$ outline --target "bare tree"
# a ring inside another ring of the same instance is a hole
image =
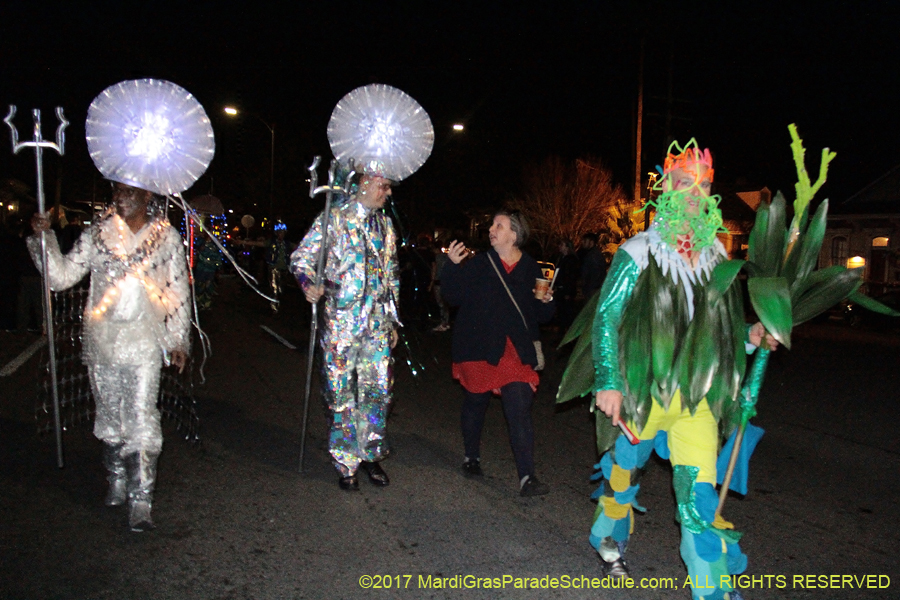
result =
[[[526,171],[522,195],[510,203],[523,212],[531,225],[533,235],[546,251],[561,240],[566,239],[577,242],[583,234],[590,232],[598,233],[604,231],[607,225],[607,213],[624,195],[621,186],[613,183],[611,171],[603,165],[600,159],[594,158],[577,159],[573,162],[564,161],[558,157],[550,157],[537,167]]]

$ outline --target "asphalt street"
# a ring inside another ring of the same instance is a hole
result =
[[[103,507],[105,484],[99,445],[86,425],[65,431],[65,468],[56,468],[53,439],[35,434],[34,407],[38,362],[34,357],[0,383],[0,599],[118,599],[467,598],[600,598],[640,600],[690,598],[686,571],[680,559],[670,467],[654,457],[643,480],[639,502],[650,510],[637,518],[628,557],[636,589],[583,589],[602,576],[598,559],[586,540],[592,516],[593,419],[585,399],[557,407],[553,401],[567,352],[551,351],[534,407],[538,475],[552,487],[549,496],[520,499],[500,402],[492,402],[484,434],[484,478],[471,480],[461,476],[460,387],[450,378],[450,333],[435,333],[410,321],[408,337],[423,368],[413,375],[400,354],[396,369],[395,401],[388,428],[393,452],[384,465],[393,483],[379,489],[362,479],[360,493],[342,492],[325,448],[326,419],[317,394],[312,397],[304,473],[298,471],[309,312],[297,289],[288,289],[281,313],[272,316],[265,301],[225,278],[211,310],[200,315],[214,351],[195,390],[200,409],[202,444],[191,446],[168,423],[154,506],[155,532],[129,533],[124,510]],[[900,598],[900,478],[899,334],[858,330],[825,323],[799,328],[792,350],[780,350],[772,357],[755,422],[767,430],[752,461],[749,495],[729,498],[724,515],[746,534],[741,545],[750,558],[745,598]],[[0,368],[37,339],[35,334],[0,333]],[[264,325],[298,348],[292,351],[260,327]],[[551,350],[560,333],[544,331],[545,347]],[[524,581],[547,589],[516,589]]]

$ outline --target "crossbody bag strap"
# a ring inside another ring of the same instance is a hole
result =
[[[525,317],[507,285],[498,268],[494,262],[489,254],[487,254],[487,257],[495,271],[500,279],[502,284],[520,315],[527,331],[529,329]]]

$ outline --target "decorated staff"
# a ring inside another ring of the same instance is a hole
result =
[[[317,155],[309,168],[310,174],[310,198],[314,198],[318,194],[324,192],[326,196],[325,207],[323,213],[324,217],[322,222],[321,239],[315,265],[315,281],[320,281],[325,267],[326,251],[328,247],[329,225],[333,195],[337,191],[349,194],[349,180],[355,176],[355,172],[351,170],[345,181],[348,185],[347,189],[335,186],[335,177],[339,164],[336,160],[332,160],[328,173],[328,186],[318,187],[317,170],[321,157]],[[305,453],[305,443],[308,420],[308,409],[311,390],[312,376],[318,327],[318,301],[311,301],[311,316],[305,389],[301,435],[301,444],[299,464],[299,471],[303,472]]]
[[[34,134],[31,142],[19,142],[17,130],[12,122],[16,112],[16,107],[10,104],[10,110],[4,121],[10,128],[13,154],[17,154],[23,148],[34,147],[35,153],[38,213],[42,213],[46,211],[43,183],[43,148],[55,149],[60,156],[64,155],[64,132],[69,123],[65,118],[62,107],[57,107],[56,112],[59,123],[56,134],[56,143],[43,141],[41,129],[41,111],[35,108],[32,112],[34,123]],[[52,297],[49,279],[44,277],[43,285],[44,327],[48,342],[49,365],[55,436],[57,451],[57,463],[60,468],[64,466],[58,385],[57,379],[55,338],[53,324]],[[48,258],[47,234],[41,230],[39,239],[40,249],[40,260],[42,272],[47,272]]]
[[[335,107],[328,126],[328,138],[336,160],[329,173],[329,185],[312,192],[326,191],[326,206],[291,257],[291,267],[313,308],[310,361],[316,332],[316,305],[324,295],[325,301],[321,340],[323,398],[331,416],[329,448],[334,466],[339,472],[339,488],[350,491],[359,490],[357,473],[361,466],[375,485],[386,486],[390,480],[379,463],[389,454],[385,434],[393,380],[391,350],[397,343],[399,282],[397,271],[397,240],[392,221],[382,210],[391,194],[391,186],[415,172],[430,155],[434,138],[432,123],[423,108],[405,93],[388,85],[374,84],[352,90]],[[338,163],[353,172],[340,190],[336,186]],[[335,207],[330,204],[335,191],[340,198]],[[305,445],[306,405],[301,445]],[[307,402],[311,379],[307,376]]]
[[[213,131],[201,104],[188,92],[175,84],[161,80],[145,79],[122,82],[104,90],[90,105],[86,126],[87,147],[97,168],[113,184],[113,202],[64,257],[60,251],[45,214],[37,213],[31,225],[47,239],[48,262],[43,272],[53,290],[67,289],[91,273],[90,289],[84,315],[83,360],[87,366],[96,407],[94,435],[103,442],[103,459],[108,472],[109,490],[104,504],[112,507],[128,503],[128,522],[132,532],[153,529],[151,511],[158,459],[163,443],[157,399],[162,365],[174,364],[182,371],[190,353],[191,293],[183,240],[166,218],[164,195],[177,194],[191,186],[207,167],[214,155]],[[38,237],[27,240],[34,257],[38,257]]]
[[[741,536],[719,513],[715,486],[722,478],[727,451],[716,460],[718,441],[743,430],[752,414],[768,355],[780,343],[790,347],[790,327],[815,316],[857,289],[862,274],[842,267],[813,271],[824,231],[827,202],[823,203],[808,226],[807,207],[816,189],[823,183],[827,164],[834,155],[824,152],[820,180],[812,187],[802,165],[802,146],[792,127],[800,179],[794,221],[786,235],[783,197],[759,209],[748,261],[728,260],[715,234],[723,229],[717,196],[709,195],[713,177],[712,155],[691,141],[684,149],[673,143],[665,162],[653,226],[620,246],[601,291],[578,317],[562,343],[578,339],[556,398],[559,403],[594,391],[598,451],[602,456],[595,479],[599,479],[598,505],[589,539],[613,577],[628,577],[624,555],[634,522],[633,510],[643,510],[636,501],[640,471],[653,451],[672,462],[678,521],[682,530],[681,555],[693,583],[693,598],[712,600],[742,598],[730,584],[748,563],[738,544]],[[744,266],[748,273],[750,298],[762,322],[746,328],[737,274]],[[757,427],[744,445],[745,462],[762,432]],[[745,375],[746,351],[757,351],[751,370]]]

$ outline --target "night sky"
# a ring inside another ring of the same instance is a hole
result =
[[[692,136],[715,151],[717,180],[728,186],[767,186],[793,197],[794,175],[787,124],[796,121],[809,153],[808,166],[816,168],[823,145],[838,152],[822,195],[840,203],[900,162],[900,85],[895,67],[900,54],[898,2],[661,2],[648,0],[631,2],[320,2],[268,3],[180,2],[64,2],[6,2],[0,13],[0,103],[18,105],[20,133],[30,138],[29,109],[43,109],[45,138],[55,131],[54,106],[63,106],[70,121],[65,158],[47,157],[47,193],[51,198],[60,179],[63,202],[88,198],[98,178],[85,149],[84,121],[89,102],[106,87],[128,78],[151,77],[171,80],[192,92],[211,115],[218,149],[208,172],[185,196],[214,192],[229,207],[252,213],[254,200],[264,205],[268,191],[269,131],[253,117],[233,121],[221,113],[224,105],[236,103],[276,128],[276,211],[285,217],[319,208],[305,196],[305,169],[314,153],[330,157],[325,128],[334,104],[354,87],[376,82],[397,86],[419,101],[432,117],[436,132],[435,150],[429,162],[394,191],[400,206],[419,218],[451,219],[467,207],[498,204],[517,191],[523,171],[549,156],[602,158],[629,195],[633,185],[633,142],[641,41],[644,46],[644,100],[643,173],[661,161],[668,120],[669,134],[682,141]],[[6,131],[7,152],[0,152],[0,178],[17,177],[33,185],[33,158],[11,155]],[[466,124],[463,135],[450,132],[454,121]]]

